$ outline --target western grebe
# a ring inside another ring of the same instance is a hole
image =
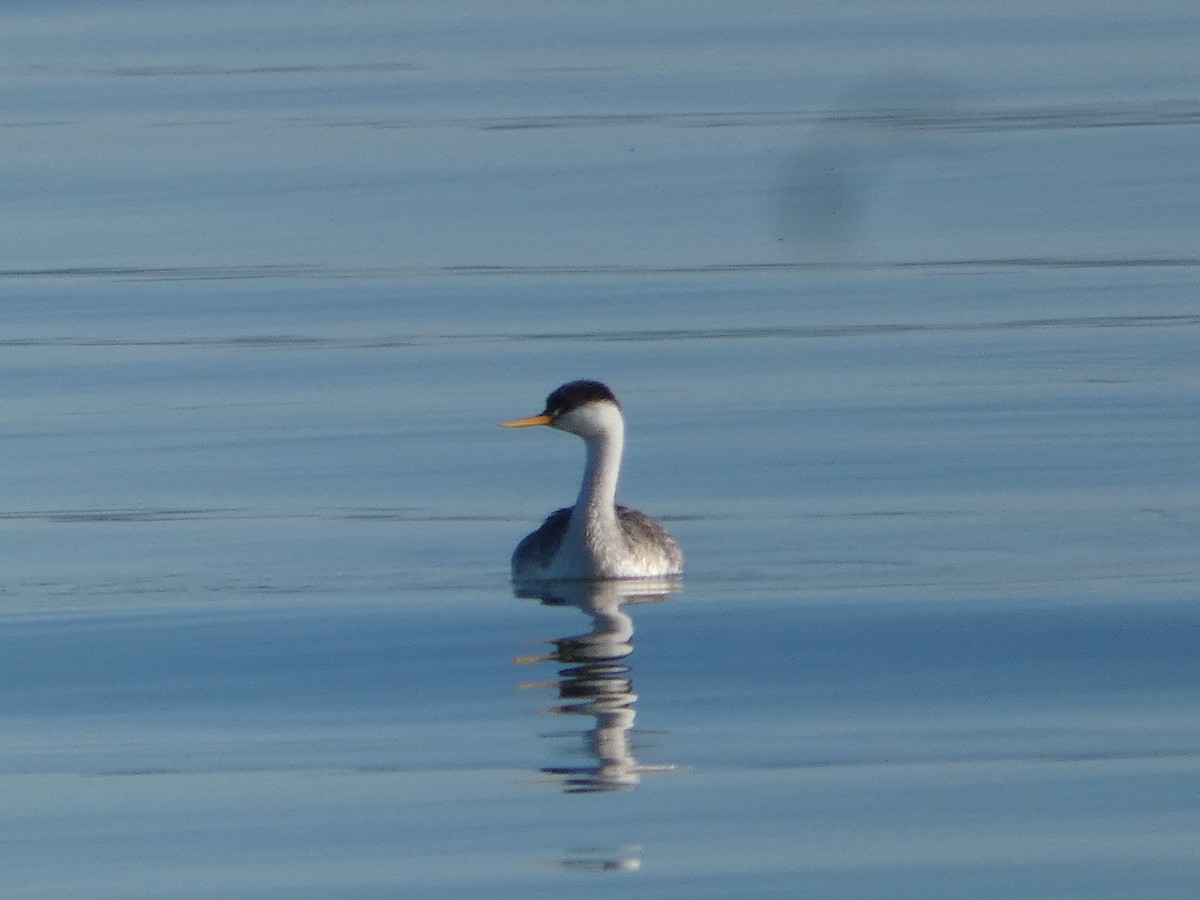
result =
[[[519,543],[512,557],[513,580],[550,580],[646,578],[680,575],[682,571],[682,553],[676,541],[656,521],[643,513],[614,504],[624,443],[624,422],[618,401],[608,386],[596,381],[572,381],[549,394],[543,414],[499,423],[504,428],[548,426],[580,436],[587,446],[586,465],[576,505],[551,512],[543,524]]]

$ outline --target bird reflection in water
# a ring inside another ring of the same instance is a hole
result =
[[[594,725],[587,733],[587,749],[594,761],[591,765],[543,767],[542,772],[562,780],[564,791],[571,793],[590,793],[630,789],[638,784],[645,772],[671,770],[672,766],[647,766],[637,763],[631,748],[631,731],[636,714],[631,669],[625,661],[633,651],[634,622],[622,606],[638,603],[660,602],[680,589],[678,579],[624,580],[528,583],[514,587],[518,597],[539,599],[545,605],[576,607],[592,618],[592,631],[551,641],[551,653],[519,657],[514,661],[520,665],[547,662],[561,662],[557,682],[525,683],[521,687],[556,689],[561,702],[543,711],[559,714],[594,716]]]

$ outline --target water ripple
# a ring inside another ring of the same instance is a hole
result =
[[[237,349],[248,348],[286,350],[377,349],[519,342],[571,342],[618,343],[784,339],[812,340],[921,333],[940,334],[1020,331],[1050,329],[1192,328],[1200,325],[1200,314],[1054,317],[965,322],[896,322],[832,325],[682,328],[607,330],[435,333],[411,335],[336,336],[317,334],[251,334],[247,335],[127,338],[97,338],[73,336],[54,336],[1,339],[0,346],[12,349],[58,347],[79,348],[190,347]]]
[[[234,281],[276,279],[335,280],[376,280],[398,278],[462,276],[497,277],[617,276],[659,276],[807,272],[909,272],[1026,270],[1188,268],[1200,267],[1200,256],[1106,257],[1032,257],[1024,256],[926,260],[742,262],[668,265],[634,264],[451,264],[435,266],[383,266],[339,267],[318,265],[269,263],[244,265],[191,266],[95,266],[0,269],[0,280],[43,279],[160,282],[222,280]]]

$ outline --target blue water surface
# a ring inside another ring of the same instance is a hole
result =
[[[746,4],[575,7],[467,4],[13,4],[0,16],[7,103],[0,115],[0,373],[5,501],[0,512],[0,812],[6,892],[24,898],[611,897],[616,891],[651,897],[1191,898],[1200,879],[1199,464],[1197,458],[1200,207],[1197,18],[1190,4],[1062,4],[1017,14],[1009,6]],[[549,389],[578,376],[603,379],[621,396],[630,434],[620,499],[662,519],[688,554],[682,585],[577,585],[514,593],[507,558],[519,538],[576,493],[583,448],[567,434],[499,431],[494,422],[539,411]]]

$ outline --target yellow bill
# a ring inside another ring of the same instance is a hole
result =
[[[554,420],[552,416],[544,414],[534,416],[506,421],[498,423],[499,427],[514,428],[520,428],[538,426],[549,426]]]

